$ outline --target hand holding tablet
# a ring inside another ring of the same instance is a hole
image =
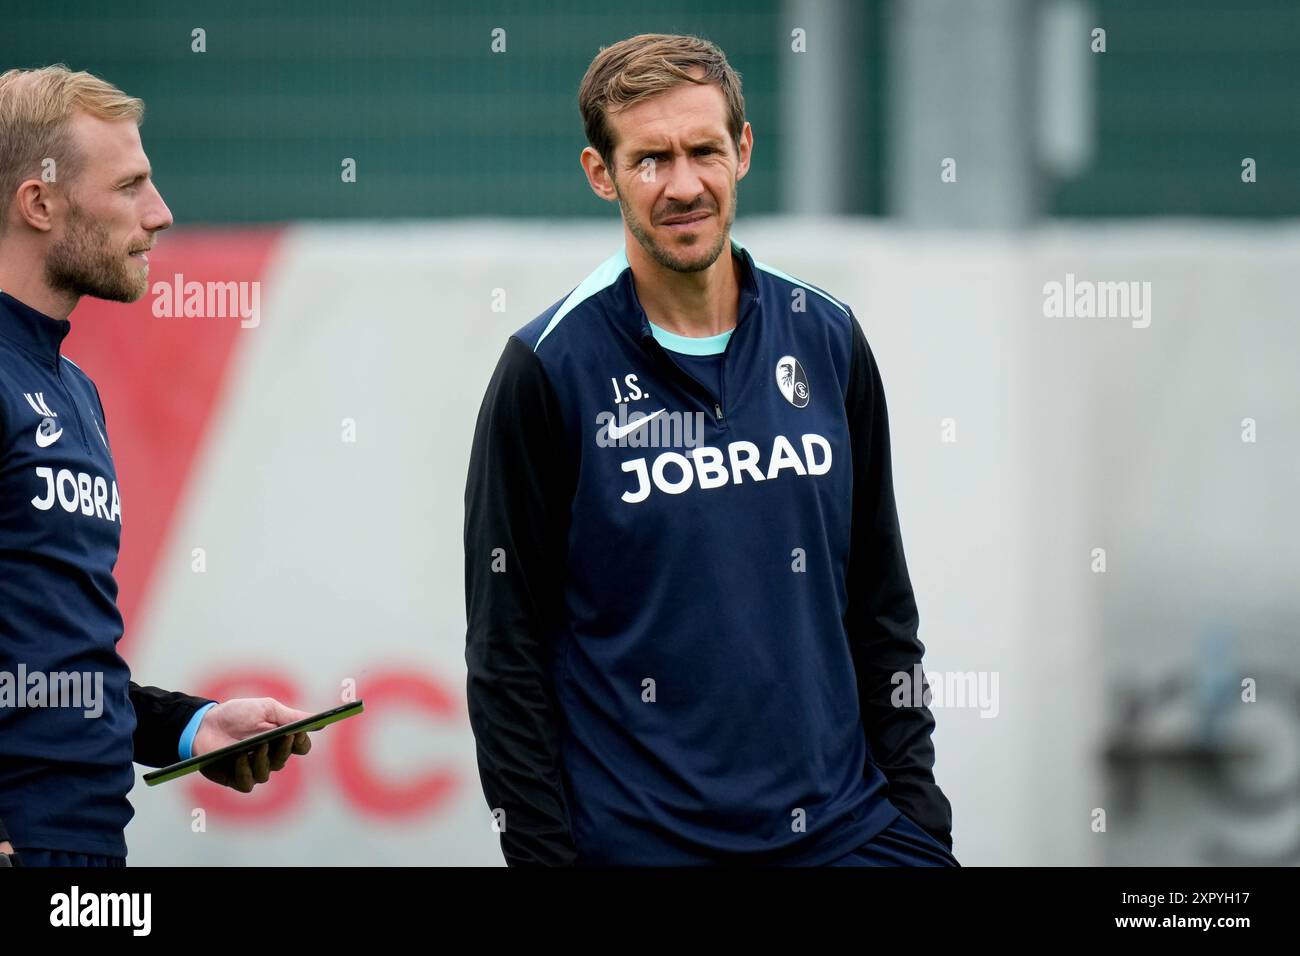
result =
[[[253,776],[250,763],[257,760],[269,760],[270,753],[278,745],[281,749],[288,748],[295,753],[306,753],[311,744],[305,733],[321,729],[329,724],[363,712],[363,702],[359,700],[245,738],[228,745],[147,773],[143,776],[147,785],[153,786],[199,770],[216,782],[232,787],[232,781],[237,782],[240,774],[248,774],[249,787],[235,786],[239,790],[251,789]],[[302,738],[291,743],[283,738],[292,738],[301,733]],[[248,756],[247,760],[241,762],[239,758]],[[287,751],[282,757],[288,758]]]

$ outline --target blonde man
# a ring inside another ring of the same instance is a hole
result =
[[[148,289],[148,251],[173,217],[154,185],[139,134],[144,104],[90,74],[56,67],[8,71],[0,79],[0,864],[124,866],[134,761],[156,767],[210,751],[306,716],[269,698],[216,702],[135,684],[114,647],[123,633],[113,576],[122,526],[121,502],[102,404],[93,381],[61,353],[71,314],[83,295],[130,303]],[[311,745],[305,733],[203,771],[209,778],[246,793]]]
[[[747,174],[754,146],[739,79],[717,46],[690,36],[642,35],[603,48],[588,69],[578,96],[589,143],[580,160],[592,191],[621,208],[624,246],[570,293],[509,339],[479,413],[466,492],[467,661],[469,705],[483,786],[508,864],[642,864],[951,865],[951,807],[933,777],[932,715],[918,693],[895,707],[896,674],[912,681],[923,654],[892,492],[886,400],[874,359],[852,310],[829,294],[755,260],[731,234],[738,181]]]

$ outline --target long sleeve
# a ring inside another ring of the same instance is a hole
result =
[[[535,353],[512,336],[500,358],[481,407],[474,436],[465,495],[466,650],[468,707],[484,794],[493,813],[504,811],[501,847],[508,865],[571,865],[577,861],[564,791],[559,744],[561,726],[550,669],[553,639],[564,620],[563,586],[569,510],[577,480],[555,393]]]
[[[156,687],[139,685],[131,681],[129,685],[129,696],[136,715],[136,727],[133,738],[135,762],[152,767],[166,766],[178,760],[178,744],[193,715],[200,709],[212,701],[178,692],[171,692]]]
[[[951,805],[934,780],[933,714],[924,703],[914,706],[911,693],[904,706],[895,706],[891,698],[898,686],[893,675],[905,673],[909,681],[920,672],[924,646],[917,636],[918,615],[904,554],[892,482],[887,411],[883,387],[876,363],[856,317],[852,317],[852,360],[846,406],[851,439],[854,480],[851,552],[848,573],[849,602],[845,620],[855,665],[864,730],[872,757],[887,779],[889,800],[903,813],[951,850]],[[921,701],[928,693],[928,685],[922,677]]]
[[[2,818],[0,821],[0,844],[9,840],[9,834]],[[5,447],[4,415],[0,415],[0,448]]]

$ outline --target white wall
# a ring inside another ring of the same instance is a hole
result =
[[[1282,655],[1293,630],[1300,537],[1293,497],[1300,471],[1300,415],[1295,376],[1300,337],[1292,295],[1300,232],[1193,224],[1055,229],[1023,234],[913,233],[878,226],[741,220],[736,232],[756,257],[848,301],[862,320],[887,386],[901,522],[931,671],[997,672],[998,715],[988,719],[973,708],[936,708],[937,776],[955,807],[955,851],[964,864],[1115,862],[1113,835],[1150,833],[1157,824],[1130,811],[1110,812],[1108,835],[1089,832],[1092,808],[1114,809],[1098,757],[1112,681],[1192,661],[1196,631],[1220,623],[1253,635],[1250,650]],[[280,675],[300,690],[293,704],[314,711],[334,704],[341,681],[352,677],[369,706],[363,750],[386,787],[423,787],[403,810],[403,794],[365,786],[330,729],[318,734],[290,806],[237,820],[221,813],[213,787],[179,782],[133,792],[138,817],[128,831],[132,863],[500,863],[478,779],[463,698],[462,492],[472,428],[483,390],[506,336],[572,288],[622,240],[617,226],[488,223],[296,227],[265,283],[262,326],[242,335],[237,370],[184,501],[131,662],[149,682],[195,690],[228,670]],[[1045,318],[1042,285],[1070,272],[1080,279],[1152,282],[1152,324],[1141,330],[1125,319]],[[1153,840],[1150,862],[1197,862],[1194,847]],[[1193,804],[1179,830],[1218,826],[1214,808]],[[277,797],[278,780],[236,803],[247,811]],[[1240,419],[1257,418],[1259,441],[1242,444]],[[1107,574],[1091,573],[1091,548],[1107,548]],[[373,684],[385,674],[406,676],[378,699]],[[192,573],[192,548],[206,548],[208,571]],[[342,419],[356,419],[356,443],[341,441]],[[206,832],[191,832],[194,808],[207,809]],[[490,310],[495,288],[505,289],[507,312]],[[940,440],[945,418],[954,419],[957,441]]]

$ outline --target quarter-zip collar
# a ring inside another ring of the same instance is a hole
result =
[[[735,329],[739,329],[744,322],[755,312],[761,303],[761,299],[752,257],[746,248],[732,236],[730,243],[732,253],[741,260],[740,291]],[[650,322],[636,295],[631,268],[627,267],[623,272],[619,280],[624,286],[622,293],[634,307],[633,312],[639,327],[639,333],[642,340],[653,337],[653,330]]]
[[[52,318],[28,306],[7,293],[0,291],[0,336],[39,358],[51,367],[58,368],[61,345],[71,329],[70,320]]]

